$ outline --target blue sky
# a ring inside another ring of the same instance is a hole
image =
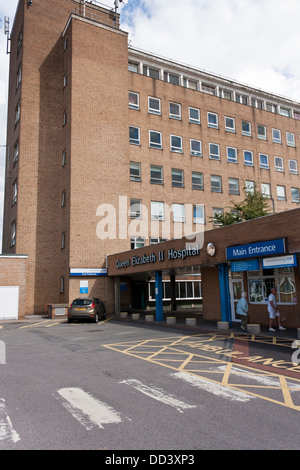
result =
[[[269,91],[285,96],[300,102],[300,62],[298,57],[300,48],[300,30],[299,26],[300,0],[223,0],[128,0],[128,5],[120,4],[121,28],[128,32],[131,46],[165,57]],[[3,16],[9,16],[12,24],[18,0],[0,0],[0,241],[2,234],[2,209],[5,148],[1,146],[6,144],[7,87],[8,73],[8,57],[6,53],[6,38],[3,33]],[[114,0],[103,0],[101,3],[114,8]]]

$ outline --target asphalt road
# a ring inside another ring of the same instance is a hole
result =
[[[291,360],[291,341],[253,340],[246,335],[234,335],[185,330],[120,322],[113,319],[97,324],[87,323],[69,323],[46,319],[38,322],[0,324],[0,450],[81,450],[134,451],[138,450],[178,452],[219,449],[300,449],[299,420],[300,414],[300,369],[295,368]]]

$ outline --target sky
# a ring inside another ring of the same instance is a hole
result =
[[[300,103],[300,62],[297,54],[300,49],[300,0],[230,0],[128,0],[127,4],[120,3],[121,29],[128,32],[131,46],[176,61],[277,94],[285,96]],[[1,251],[5,153],[9,57],[6,53],[6,39],[3,28],[3,16],[8,16],[12,25],[18,0],[0,0],[0,251]],[[112,8],[115,0],[103,0],[102,4]]]

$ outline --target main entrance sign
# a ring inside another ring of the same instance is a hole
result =
[[[246,245],[242,245],[226,248],[226,259],[232,261],[240,259],[257,257],[272,256],[286,253],[285,242],[285,238],[274,240],[248,244]]]

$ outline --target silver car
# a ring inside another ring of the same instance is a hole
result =
[[[78,298],[73,301],[70,306],[67,317],[68,317],[68,323],[70,323],[74,320],[89,319],[96,323],[101,319],[106,319],[106,309],[103,303],[100,299],[95,297],[91,297],[87,298]]]

